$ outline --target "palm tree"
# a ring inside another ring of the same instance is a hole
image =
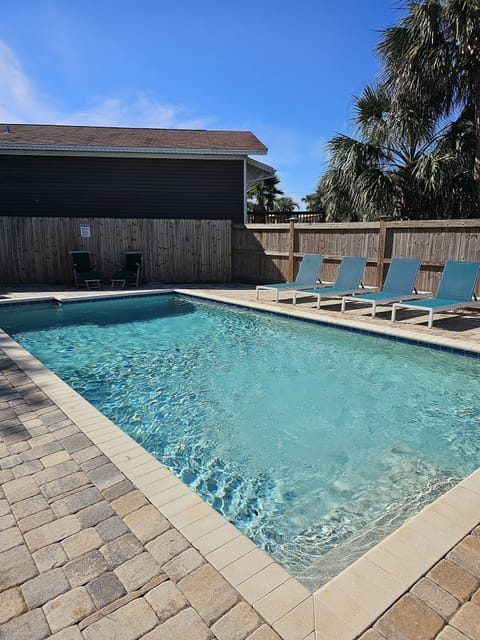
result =
[[[412,97],[423,104],[433,118],[453,118],[461,111],[472,110],[473,114],[475,141],[474,155],[470,169],[476,189],[477,216],[480,211],[480,0],[410,0],[406,5],[407,13],[398,24],[384,31],[378,46],[378,51],[385,65],[385,81],[395,97],[394,108],[403,111],[410,104]]]
[[[291,197],[284,196],[276,199],[274,205],[274,210],[280,212],[291,212],[296,209],[300,209],[298,203],[294,201]]]
[[[319,185],[329,219],[374,219],[384,215],[392,215],[396,218],[417,218],[442,217],[448,209],[448,217],[458,215],[459,203],[451,196],[460,190],[460,183],[465,177],[465,168],[459,158],[458,150],[462,148],[461,160],[465,158],[466,141],[459,143],[460,133],[464,134],[465,127],[455,124],[441,122],[420,104],[410,104],[409,109],[402,112],[392,110],[392,95],[385,85],[367,86],[361,96],[356,99],[356,111],[354,119],[358,138],[339,134],[329,141],[327,147],[330,154],[330,166]],[[468,208],[468,198],[462,197],[461,201],[463,209]]]
[[[276,174],[270,178],[263,180],[255,185],[248,193],[248,205],[250,210],[267,213],[274,211],[276,201],[278,196],[283,196],[283,191],[277,188],[280,180]]]

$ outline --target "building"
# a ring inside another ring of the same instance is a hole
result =
[[[250,132],[50,125],[0,124],[0,216],[106,218],[219,219],[242,223],[246,220],[246,192],[256,183],[273,175],[272,168],[248,156],[267,154],[267,147]]]

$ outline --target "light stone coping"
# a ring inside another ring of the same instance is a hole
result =
[[[221,516],[127,435],[2,331],[0,331],[0,345],[6,353],[117,466],[172,523],[273,627],[283,640],[354,640],[478,524],[478,514],[480,510],[480,469],[473,473],[404,524],[313,594],[309,591]],[[282,309],[278,303],[245,301],[213,291],[177,289],[153,292],[157,294],[175,291],[190,296],[242,306],[349,328],[479,353],[480,345],[444,336],[416,334],[398,324],[373,325],[357,319],[324,317],[316,310],[301,310],[288,304]],[[68,298],[85,300],[110,295],[105,290],[94,295]],[[38,299],[53,300],[52,296]]]
[[[187,296],[216,301],[261,311],[266,311],[281,315],[300,319],[313,320],[321,324],[361,330],[376,334],[434,345],[463,350],[474,353],[480,353],[480,344],[476,344],[456,338],[441,336],[435,333],[435,328],[428,330],[428,334],[422,333],[412,333],[412,327],[398,322],[382,321],[382,324],[375,324],[365,321],[358,317],[352,319],[339,312],[334,315],[322,315],[323,307],[319,310],[313,308],[301,309],[297,305],[277,303],[266,300],[245,300],[235,297],[234,293],[230,296],[212,291],[206,291],[195,289],[176,288],[175,292]]]

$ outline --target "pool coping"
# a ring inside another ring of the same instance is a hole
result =
[[[4,332],[0,330],[0,347],[144,494],[159,510],[285,640],[355,640],[370,626],[478,524],[480,509],[480,469],[474,472],[401,526],[313,594],[281,567],[131,438]],[[321,323],[386,335],[411,341],[411,335],[406,330],[387,327],[388,333],[356,320],[341,318],[336,322],[319,317]],[[278,307],[276,303],[259,303],[236,301],[236,305],[312,321],[312,314],[302,310]],[[182,288],[133,293],[139,295],[174,293],[233,304],[228,296]],[[419,342],[479,354],[480,348],[458,341],[432,335],[432,340],[419,336]],[[126,294],[98,292],[94,295],[64,298],[65,301],[118,297]],[[58,295],[51,295],[34,301],[63,300]]]

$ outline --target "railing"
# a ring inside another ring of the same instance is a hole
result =
[[[322,212],[300,211],[293,212],[272,212],[268,213],[256,212],[248,212],[248,223],[262,223],[275,224],[286,223],[293,219],[300,223],[321,223],[325,221],[325,214]]]

